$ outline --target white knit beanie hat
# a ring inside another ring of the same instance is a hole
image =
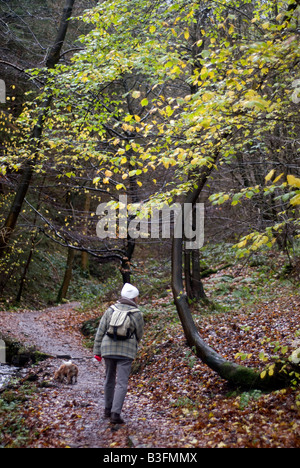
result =
[[[126,283],[123,288],[121,292],[121,297],[123,298],[132,299],[136,298],[139,294],[139,290],[134,286],[128,283]]]

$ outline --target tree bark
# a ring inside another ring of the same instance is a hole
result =
[[[33,174],[37,156],[37,149],[42,135],[43,127],[52,99],[52,95],[49,95],[44,102],[37,122],[33,130],[31,137],[32,143],[32,147],[31,151],[33,158],[25,165],[20,183],[18,187],[12,204],[4,225],[1,230],[0,243],[0,258],[4,257],[7,248],[12,235],[15,229],[22,206],[30,185]],[[61,22],[59,30],[53,46],[49,54],[46,65],[48,69],[54,68],[58,62],[60,57],[60,53],[65,39],[69,23],[69,20],[72,13],[75,0],[66,0]]]
[[[63,46],[67,32],[69,24],[69,20],[70,20],[75,2],[75,0],[66,0],[65,6],[63,10],[63,14],[61,20],[60,25],[56,39],[49,53],[47,60],[46,65],[48,69],[54,68],[60,59],[61,50]]]
[[[64,278],[62,285],[58,294],[57,302],[59,303],[66,299],[69,287],[72,277],[73,264],[75,255],[75,250],[70,247],[68,249],[68,254],[66,268]]]
[[[91,195],[90,191],[87,191],[85,195],[84,214],[84,223],[83,234],[84,236],[88,234],[88,216],[90,211],[91,201]],[[81,254],[81,268],[84,273],[88,275],[89,273],[89,257],[88,252],[84,251]]]
[[[201,280],[200,263],[200,253],[198,249],[189,250],[185,249],[184,254],[184,260],[185,282],[187,295],[189,300],[194,301],[201,301],[208,304],[209,302],[208,298],[205,293],[203,284]],[[197,210],[193,209],[192,220],[193,218],[193,232],[196,228],[196,211]]]
[[[286,15],[284,16],[282,20],[282,24],[283,24],[287,21],[289,22],[292,20],[293,16],[294,13],[300,4],[300,0],[295,0],[295,1],[289,4],[288,6]]]

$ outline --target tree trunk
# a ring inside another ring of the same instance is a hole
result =
[[[20,281],[19,289],[16,298],[16,303],[20,303],[26,279],[27,274],[32,260],[35,248],[36,242],[38,236],[36,232],[32,237],[30,250]]]
[[[58,294],[57,302],[59,303],[66,299],[69,287],[72,277],[73,263],[75,255],[75,250],[69,247],[68,250],[68,254],[66,268],[64,278],[62,285]]]
[[[0,240],[0,258],[3,258],[11,236],[16,226],[19,215],[30,184],[34,169],[36,157],[35,155],[33,160],[28,162],[24,168],[20,183],[16,192],[15,197],[11,206],[10,211],[2,228],[2,234]],[[37,123],[34,128],[32,135],[32,140],[36,142],[40,141],[44,122],[48,108],[51,102],[51,97],[48,97],[44,102],[42,111],[41,112]],[[32,149],[32,154],[36,153],[36,147]]]
[[[135,246],[135,239],[132,239],[128,233],[126,251],[126,254],[122,259],[120,270],[120,271],[122,275],[123,284],[132,282],[131,281],[131,260],[134,252]]]
[[[74,5],[76,0],[67,0],[64,7],[59,29],[57,35],[56,39],[49,53],[47,60],[46,65],[48,69],[54,68],[60,59],[60,55],[65,39],[69,25],[69,21],[72,15]]]
[[[266,389],[280,388],[286,386],[286,380],[276,373],[272,376],[262,379],[260,373],[248,368],[226,360],[207,344],[200,336],[192,316],[188,301],[188,297],[184,290],[183,277],[183,239],[174,237],[172,247],[172,287],[174,300],[187,342],[191,349],[195,349],[195,354],[208,366],[224,379],[235,386],[245,388],[259,388]],[[204,186],[212,168],[207,167],[202,170],[197,188],[187,194],[185,203],[195,203]],[[183,217],[182,222],[186,222]]]
[[[205,292],[203,284],[201,280],[199,251],[194,250],[185,250],[184,255],[184,272],[186,291],[188,300],[197,302],[201,301],[204,303],[208,304],[209,300]]]
[[[91,201],[91,196],[90,191],[87,191],[85,196],[84,213],[84,223],[83,234],[84,236],[88,234],[88,216],[90,211]],[[81,253],[81,268],[84,273],[88,275],[89,273],[89,257],[88,252],[85,251]]]
[[[20,281],[19,289],[17,294],[16,301],[18,304],[21,300],[21,299],[26,278],[33,256],[36,245],[36,242],[38,238],[38,232],[36,231],[32,233],[31,238],[31,245],[30,250]],[[37,211],[39,210],[41,202],[41,198],[45,181],[46,179],[46,174],[43,178],[41,186],[39,192],[38,196],[37,205],[34,217],[33,225],[35,228],[37,221]]]
[[[84,251],[81,254],[81,268],[83,272],[87,275],[89,275],[89,257],[88,252]]]
[[[130,234],[127,227],[127,236],[126,255],[123,257],[120,270],[122,275],[123,283],[131,283],[131,262],[134,252],[136,244],[136,240],[130,236]],[[130,186],[128,192],[130,197],[133,204],[138,204],[140,201],[138,193],[138,187],[137,183],[136,176],[129,177]],[[131,221],[135,219],[135,215],[129,215],[128,222],[128,228]]]
[[[21,211],[23,203],[29,188],[33,174],[37,155],[37,148],[41,138],[44,122],[48,112],[48,110],[52,100],[52,94],[45,99],[37,122],[33,130],[31,137],[33,144],[31,151],[34,156],[31,161],[27,163],[23,170],[21,181],[17,189],[15,197],[4,225],[1,230],[0,243],[0,258],[4,257],[8,245],[17,223],[19,215]],[[62,18],[58,34],[47,60],[47,69],[53,68],[58,63],[60,56],[60,52],[62,48],[66,35],[75,0],[66,0]]]
[[[205,293],[203,284],[201,280],[200,263],[200,254],[199,249],[195,249],[189,250],[185,249],[184,254],[184,260],[185,282],[187,295],[189,300],[194,301],[203,301],[203,303],[209,303],[208,298]],[[196,211],[197,210],[193,209],[193,230],[195,233],[196,227]]]

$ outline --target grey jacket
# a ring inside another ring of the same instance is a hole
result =
[[[126,340],[121,340],[115,341],[106,335],[109,325],[113,310],[110,306],[106,311],[101,319],[95,338],[93,351],[94,355],[98,355],[104,357],[119,356],[131,359],[135,359],[137,354],[138,344],[142,337],[144,332],[144,322],[142,314],[139,310],[131,314],[132,330],[133,334],[132,337]],[[137,308],[135,305],[123,304],[119,302],[116,305],[120,310],[127,311],[133,310]]]

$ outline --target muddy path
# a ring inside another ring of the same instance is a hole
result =
[[[122,413],[126,422],[125,426],[113,426],[103,416],[104,411],[103,400],[104,365],[94,361],[91,350],[85,348],[79,326],[69,326],[72,317],[81,304],[71,303],[38,311],[0,312],[0,329],[3,333],[54,357],[47,359],[30,370],[36,379],[38,390],[33,398],[23,407],[27,426],[35,429],[36,437],[31,443],[32,447],[106,448],[112,447],[134,448],[172,445],[180,435],[179,427],[172,435],[171,424],[167,424],[163,409],[159,414],[149,403],[147,395],[138,397],[129,390]],[[55,356],[70,355],[79,368],[78,383],[73,385],[61,384],[53,380],[54,372],[64,360]]]

